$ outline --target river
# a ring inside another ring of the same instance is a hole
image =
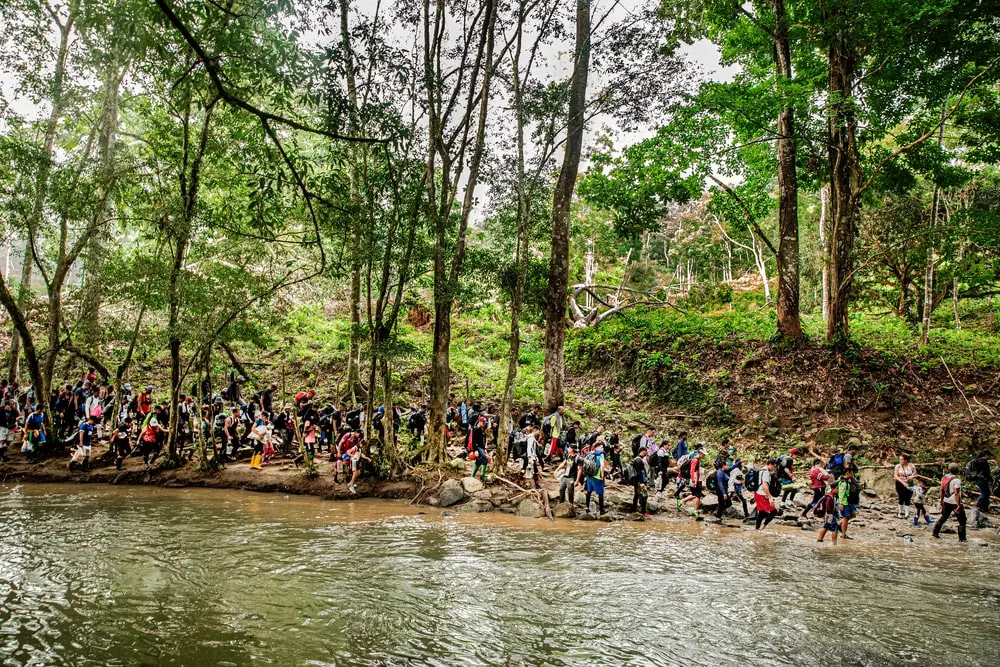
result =
[[[310,498],[240,492],[129,487],[0,486],[0,662],[17,665],[386,665],[390,664],[703,665],[1000,665],[1000,595],[994,549],[945,543],[928,546],[816,545],[795,533],[749,534],[703,526],[535,521],[500,515],[454,515],[386,501],[325,502]]]

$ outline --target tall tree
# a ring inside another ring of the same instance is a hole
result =
[[[450,354],[452,309],[465,255],[468,227],[473,208],[485,146],[492,76],[494,71],[494,36],[497,6],[493,0],[486,0],[478,10],[466,16],[452,16],[443,0],[436,0],[433,9],[430,0],[424,0],[422,13],[424,86],[428,128],[427,168],[424,179],[435,242],[433,273],[434,318],[430,386],[430,408],[428,424],[428,453],[431,460],[444,461],[446,457],[445,418],[450,382]],[[452,50],[446,39],[448,22],[458,19],[464,25],[456,52],[460,54],[458,64],[448,63],[447,57]],[[452,216],[462,177],[465,188],[457,218],[457,231]]]
[[[566,300],[569,282],[569,215],[581,158],[586,121],[585,114],[591,50],[591,0],[576,0],[576,29],[573,72],[570,84],[567,131],[564,156],[556,186],[553,202],[548,294],[545,331],[544,396],[548,409],[553,410],[564,402],[564,353]]]

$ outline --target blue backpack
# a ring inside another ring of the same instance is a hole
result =
[[[846,453],[839,453],[832,456],[829,461],[828,466],[829,471],[835,478],[839,478],[843,476],[846,470],[846,467],[844,461]]]

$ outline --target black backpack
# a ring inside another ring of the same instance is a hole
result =
[[[773,498],[781,494],[781,481],[777,473],[779,471],[775,470],[770,476],[769,487],[770,494]]]
[[[213,433],[215,437],[223,437],[225,422],[227,418],[227,414],[223,412],[215,416],[213,423]]]
[[[858,505],[860,501],[860,485],[855,479],[847,480],[845,479],[840,482],[842,484],[846,483],[850,485],[847,496],[847,502],[851,505]]]
[[[594,477],[598,475],[600,467],[596,459],[596,455],[592,452],[584,459],[583,468],[584,474],[589,477]]]
[[[760,477],[759,470],[751,468],[747,470],[745,477],[745,481],[744,485],[746,489],[752,492],[756,492],[758,490],[760,483]]]
[[[718,481],[717,470],[707,476],[706,481],[706,489],[710,491],[714,492],[718,490]]]
[[[639,451],[640,445],[643,435],[639,433],[639,435],[634,436],[631,442],[631,447],[633,456],[637,456]]]
[[[983,469],[985,466],[988,470],[988,463],[984,466],[980,466],[976,464],[980,459],[976,458],[969,461],[965,467],[963,476],[966,482],[980,482],[989,478],[983,474]]]
[[[640,477],[636,469],[635,470],[634,460],[626,466],[624,473],[624,482],[629,485],[633,485],[638,481]]]

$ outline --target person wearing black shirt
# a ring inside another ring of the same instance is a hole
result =
[[[647,512],[648,493],[647,486],[648,479],[646,457],[648,452],[646,446],[641,446],[637,454],[630,463],[630,466],[634,472],[634,476],[631,481],[634,491],[632,505],[632,511],[645,515]]]
[[[605,450],[611,465],[611,477],[620,479],[624,476],[624,472],[621,455],[622,452],[621,439],[622,430],[619,428],[607,438],[607,446]]]
[[[110,446],[116,457],[115,461],[116,469],[121,470],[125,459],[131,452],[130,438],[132,430],[132,422],[131,417],[127,417],[115,428],[110,437]]]
[[[262,411],[268,414],[269,417],[273,416],[273,396],[278,387],[275,383],[272,383],[260,393],[260,406]]]
[[[988,514],[989,511],[993,477],[990,462],[993,456],[992,452],[988,450],[980,453],[978,457],[972,460],[969,465],[969,472],[971,473],[966,481],[974,481],[979,492],[979,496],[977,500],[977,510],[983,514]]]
[[[541,420],[538,414],[540,408],[536,407],[530,411],[522,415],[518,423],[518,428],[523,429],[527,426],[530,426],[537,429],[541,424]]]
[[[12,399],[6,398],[0,411],[0,462],[7,461],[6,453],[9,445],[13,439],[13,432],[16,427],[19,413]]]
[[[426,415],[423,408],[414,408],[408,419],[408,428],[415,439],[422,442],[427,421]]]
[[[559,503],[566,502],[567,497],[570,504],[574,503],[575,492],[575,488],[580,482],[582,478],[582,469],[583,459],[578,454],[574,445],[568,446],[567,457],[557,467],[555,473],[557,478],[560,478]],[[559,473],[563,473],[561,477]]]

